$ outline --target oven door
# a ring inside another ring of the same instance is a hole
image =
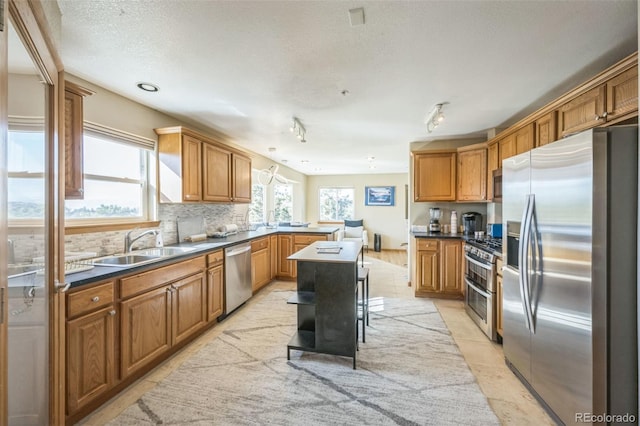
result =
[[[477,286],[467,278],[465,278],[466,293],[465,294],[465,309],[468,315],[491,340],[496,341],[497,337],[495,325],[495,317],[494,294],[488,292]]]
[[[464,274],[465,278],[469,280],[484,291],[491,293],[495,293],[495,276],[494,265],[483,261],[474,257],[467,253],[465,253],[465,270]]]

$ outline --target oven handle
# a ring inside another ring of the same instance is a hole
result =
[[[488,299],[492,297],[492,295],[491,294],[476,286],[470,281],[466,278],[465,277],[465,281],[467,285],[473,289],[478,293],[484,297]]]
[[[465,253],[465,258],[467,261],[483,268],[483,269],[490,270],[492,269],[492,266],[488,264],[477,261],[477,260],[470,257],[466,254]]]

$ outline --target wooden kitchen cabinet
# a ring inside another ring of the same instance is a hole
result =
[[[567,102],[558,109],[558,131],[561,138],[581,131],[601,125],[605,122],[606,85],[602,84],[582,94]]]
[[[638,67],[637,65],[629,69],[610,79],[606,84],[606,110],[607,114],[606,118],[607,122],[617,122],[629,118],[630,116],[637,115],[638,107]]]
[[[270,276],[271,280],[275,279],[277,275],[278,265],[278,235],[272,235],[268,238],[270,239],[269,245],[270,255]]]
[[[417,238],[416,243],[417,247],[416,256],[416,296],[445,297],[453,297],[458,298],[462,297],[462,244],[460,239],[423,239]]]
[[[83,133],[84,129],[83,112],[84,97],[89,96],[96,93],[90,90],[79,86],[71,82],[65,81],[64,116],[64,128],[65,164],[64,168],[65,178],[65,199],[84,199],[83,150]]]
[[[244,153],[191,130],[179,126],[175,127],[155,129],[158,139],[158,186],[160,202],[220,202],[249,203],[251,199],[251,158]]]
[[[503,160],[511,157],[516,155],[517,153],[515,134],[511,134],[500,140],[499,142],[500,164],[501,164]]]
[[[516,155],[522,153],[527,152],[534,148],[534,122],[524,126],[515,132],[514,136],[514,140],[516,152]]]
[[[413,163],[414,201],[418,202],[429,201],[456,201],[457,173],[456,175],[457,156],[456,151],[447,151],[428,151],[412,152]]]
[[[221,148],[217,146],[205,143],[203,146],[203,200],[208,201],[214,201],[227,202],[231,200],[232,196],[232,190],[231,186],[232,176],[232,164],[231,159],[232,153],[228,150]]]
[[[180,343],[204,327],[207,322],[207,284],[204,273],[202,272],[177,281],[171,284],[171,295],[172,327],[173,325],[171,344],[175,345]]]
[[[549,143],[553,142],[557,140],[557,111],[552,111],[537,119],[535,123],[535,147],[543,146]]]
[[[458,183],[457,190],[457,201],[487,201],[487,149],[486,144],[482,143],[458,149],[457,156]]]
[[[114,304],[114,283],[110,281],[90,288],[68,293],[67,298],[66,348],[67,388],[67,414],[73,414],[114,386],[116,379],[116,312]]]
[[[251,242],[252,249],[251,258],[252,282],[252,290],[255,292],[271,281],[271,253],[269,245],[270,237],[259,238]]]
[[[499,143],[495,141],[488,145],[487,154],[487,177],[486,181],[487,189],[487,200],[493,200],[494,195],[493,192],[493,171],[499,169],[502,165],[502,161],[500,157],[499,148]]]
[[[277,277],[286,279],[295,277],[294,263],[295,262],[287,259],[293,252],[293,236],[290,234],[281,234],[277,236],[278,238],[278,254]]]
[[[207,255],[207,263],[208,267],[207,274],[207,321],[211,322],[217,319],[222,314],[224,306],[224,257],[223,250],[218,250]]]
[[[164,286],[147,292],[120,303],[121,319],[120,323],[121,373],[122,379],[149,364],[170,349],[172,328],[171,319],[171,286]]]

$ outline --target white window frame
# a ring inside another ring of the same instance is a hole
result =
[[[351,186],[323,186],[318,188],[317,196],[318,202],[318,218],[319,222],[341,222],[346,219],[348,220],[354,217],[346,218],[341,218],[323,219],[322,214],[321,191],[324,190],[330,190],[328,189],[337,190],[343,190],[348,189],[352,190],[353,194],[354,211],[353,214],[355,214],[355,188]]]

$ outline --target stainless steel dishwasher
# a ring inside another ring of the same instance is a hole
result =
[[[225,249],[225,307],[224,316],[228,315],[252,296],[251,269],[251,243],[242,243]]]

